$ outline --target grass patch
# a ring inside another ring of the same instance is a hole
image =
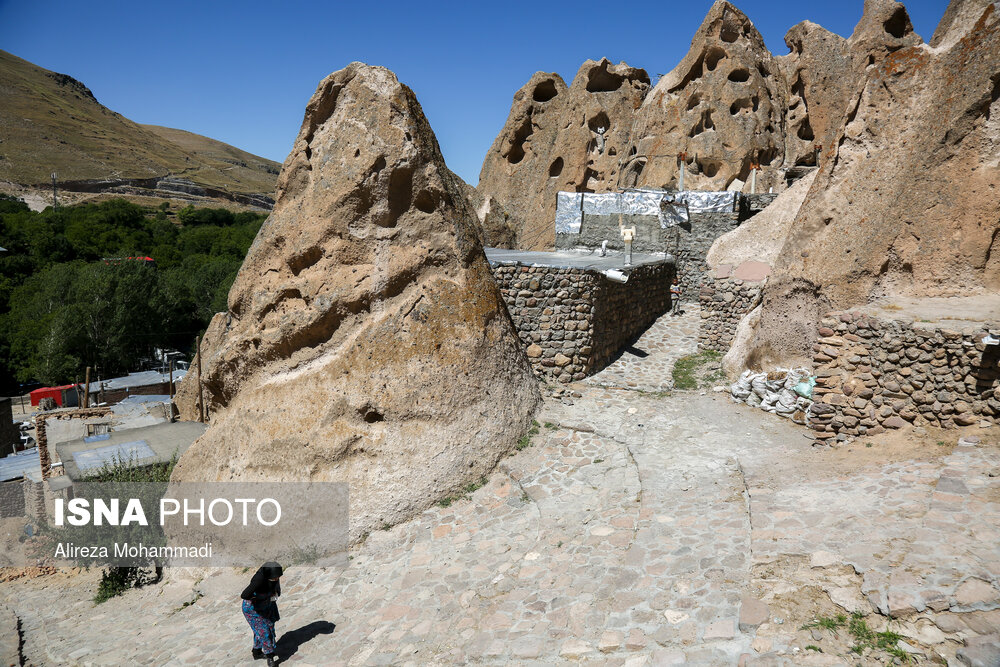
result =
[[[464,492],[467,494],[472,494],[477,490],[485,486],[488,480],[486,476],[484,476],[476,481],[472,482],[468,484],[464,487]]]
[[[185,602],[179,607],[174,610],[176,612],[182,611],[188,607],[194,605],[197,601],[203,597],[203,595],[201,592],[197,592],[194,598],[190,600]]]
[[[706,350],[697,354],[685,356],[675,362],[672,373],[675,388],[685,390],[693,390],[703,387],[711,386],[725,379],[721,367],[722,354],[713,350]]]
[[[828,630],[836,636],[838,634],[837,629],[844,626],[847,622],[847,617],[841,613],[834,617],[820,617],[811,622],[806,624],[800,628],[804,630],[818,628]]]
[[[540,424],[536,420],[532,420],[532,424],[527,433],[520,438],[515,446],[516,451],[521,451],[530,446],[532,437],[538,434],[540,430]]]
[[[130,589],[136,584],[138,568],[120,567],[113,567],[104,570],[96,593],[93,599],[95,604],[101,604],[112,598],[120,595]]]
[[[822,649],[819,647],[815,645],[807,645],[806,647],[805,645],[805,650],[810,651],[814,651],[819,653],[823,653]]]
[[[849,619],[844,615],[840,614],[834,617],[821,617],[802,626],[802,630],[817,628],[826,629],[838,636],[837,630],[844,627],[854,640],[854,644],[850,648],[851,652],[860,656],[869,651],[881,651],[907,664],[911,662],[911,657],[897,645],[903,636],[889,630],[881,632],[876,632],[869,627],[863,615],[858,612],[853,612]],[[807,651],[813,647],[807,646]],[[819,650],[817,646],[814,650]]]
[[[440,499],[437,503],[438,506],[446,508],[455,502],[461,499],[470,499],[472,493],[486,485],[488,481],[488,477],[484,476],[477,480],[466,484],[462,489],[462,493],[458,495],[450,495]],[[382,530],[388,530],[390,526],[383,525]]]

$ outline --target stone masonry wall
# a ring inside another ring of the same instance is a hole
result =
[[[884,320],[857,311],[830,313],[822,320],[814,350],[817,384],[810,413],[810,424],[819,440],[828,440],[839,435],[859,436],[878,433],[910,424],[948,427],[970,425],[982,420],[996,422],[1000,416],[1000,346],[985,346],[982,341],[987,331],[959,331],[923,326],[924,323]]]
[[[733,278],[718,278],[708,280],[700,289],[699,295],[701,319],[701,325],[699,333],[699,348],[726,353],[729,349],[740,321],[759,303],[763,282],[751,282]]]
[[[593,295],[597,275],[578,269],[569,269],[512,265],[493,266],[493,272],[533,369],[538,376],[566,382],[585,377],[589,358],[592,353]]]
[[[0,482],[0,518],[22,517],[25,516],[25,491],[20,479],[11,481]]]
[[[493,266],[493,272],[533,369],[537,376],[563,382],[580,380],[604,367],[625,342],[639,333],[670,307],[669,287],[673,276],[673,264],[664,264],[636,267],[625,284],[613,283],[597,272],[577,269],[500,264]]]
[[[586,372],[588,376],[607,366],[624,346],[648,327],[661,315],[669,311],[671,306],[670,285],[675,274],[673,264],[666,263],[636,267],[631,272],[628,282],[624,284],[612,282],[599,275],[594,293],[595,314],[592,344],[593,349]]]
[[[700,288],[710,277],[710,269],[705,259],[710,248],[718,237],[736,228],[741,222],[738,213],[722,212],[691,213],[689,223],[679,225],[664,231],[667,236],[665,250],[676,258],[682,302],[694,303],[699,301]]]

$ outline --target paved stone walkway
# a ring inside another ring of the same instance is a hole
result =
[[[672,372],[673,366],[677,359],[698,352],[697,343],[701,320],[699,304],[684,304],[682,314],[675,317],[668,313],[664,314],[631,345],[626,347],[612,364],[583,381],[589,385],[609,387],[617,387],[655,392],[673,389]]]
[[[531,446],[504,460],[484,487],[447,507],[435,506],[407,523],[374,534],[353,550],[346,570],[289,567],[284,580],[279,633],[288,663],[300,665],[557,664],[573,661],[615,665],[830,665],[885,664],[884,656],[835,655],[832,639],[800,628],[816,614],[878,609],[902,617],[893,624],[915,651],[955,662],[958,651],[990,650],[989,637],[1000,628],[1000,453],[992,430],[984,443],[942,449],[940,456],[872,463],[844,476],[831,463],[839,450],[819,448],[794,424],[734,403],[725,396],[678,392],[668,396],[580,383],[573,402],[548,399],[537,419],[542,425]],[[14,581],[0,589],[0,601],[19,616],[29,664],[250,665],[250,635],[236,599],[250,573],[219,571],[173,571],[166,583],[135,591],[95,608],[91,602],[98,573]],[[658,336],[685,322],[657,322]],[[884,628],[889,619],[872,614],[872,627]],[[650,371],[645,387],[665,386]],[[624,358],[608,377],[636,361]],[[823,654],[804,648],[817,643],[828,648]]]

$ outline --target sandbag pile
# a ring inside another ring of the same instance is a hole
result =
[[[811,404],[812,388],[815,382],[808,369],[797,368],[795,369],[779,369],[769,372],[756,372],[749,370],[745,371],[736,382],[731,385],[730,392],[734,400],[791,419],[796,423],[807,424],[807,413]]]

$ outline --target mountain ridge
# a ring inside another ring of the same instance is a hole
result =
[[[280,164],[208,137],[179,129],[139,124],[101,104],[86,85],[72,76],[47,70],[0,49],[0,133],[0,180],[26,188],[46,186],[53,171],[62,187],[89,192],[138,187],[156,192],[160,179],[190,183],[188,196],[233,200],[266,207],[274,192]]]

